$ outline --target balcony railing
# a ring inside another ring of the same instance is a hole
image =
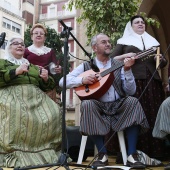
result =
[[[59,11],[55,14],[47,14],[49,13],[40,14],[40,18],[41,20],[46,19],[56,18],[68,16],[77,14],[76,13],[76,11],[70,11],[72,12],[68,11]]]

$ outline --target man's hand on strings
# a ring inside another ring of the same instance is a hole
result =
[[[135,63],[135,59],[139,58],[136,56],[135,57],[127,58],[124,59],[124,71],[126,71],[130,70],[131,66]]]
[[[93,74],[86,76],[82,78],[82,84],[93,84],[101,79],[101,77],[99,73],[97,74]]]

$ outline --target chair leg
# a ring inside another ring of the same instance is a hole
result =
[[[89,136],[82,136],[80,148],[79,153],[77,164],[82,164],[84,153],[87,140],[87,137]]]
[[[126,148],[125,144],[124,135],[123,131],[119,131],[118,133],[117,131],[118,135],[119,143],[122,155],[123,160],[123,164],[126,165],[127,159],[127,155]]]
[[[98,153],[98,150],[95,144],[94,147],[94,155],[95,157]]]

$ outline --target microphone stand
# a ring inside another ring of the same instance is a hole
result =
[[[68,49],[68,42],[69,36],[70,34],[73,38],[82,49],[85,53],[90,59],[90,54],[85,51],[85,50],[73,35],[70,31],[72,30],[72,28],[65,25],[65,23],[61,20],[59,20],[59,21],[64,28],[64,29],[61,33],[61,37],[64,38],[64,55],[63,72],[63,80],[62,97],[63,108],[62,125],[62,147],[61,152],[62,152],[58,162],[60,165],[64,165],[64,167],[68,170],[69,170],[68,165],[80,167],[86,167],[94,169],[94,167],[92,166],[76,164],[68,164],[67,162],[67,158],[70,156],[66,153],[64,153],[65,143],[65,131],[66,127],[65,120],[66,100],[66,71],[67,67]]]
[[[65,143],[65,138],[66,126],[65,121],[66,101],[66,76],[67,72],[66,74],[67,67],[68,49],[68,42],[70,31],[71,30],[73,29],[70,27],[64,27],[64,29],[61,34],[61,37],[64,38],[65,38],[64,41],[64,52],[63,69],[63,82],[62,99],[62,103],[63,107],[62,112],[62,140],[61,153],[60,157],[58,161],[59,164],[64,166],[67,169],[65,170],[70,169],[64,165],[67,165],[67,158],[70,156],[66,153],[64,153]]]

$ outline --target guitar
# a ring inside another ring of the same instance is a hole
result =
[[[80,100],[89,99],[97,99],[101,97],[101,96],[105,94],[112,84],[114,79],[114,75],[113,74],[109,74],[120,68],[125,65],[124,64],[123,62],[115,66],[112,65],[109,69],[100,69],[100,71],[99,73],[102,78],[98,81],[93,84],[79,86],[74,88],[75,90],[76,95],[78,96]],[[136,59],[140,59],[145,57],[150,54],[154,53],[156,51],[157,47],[153,47],[149,49],[139,53],[138,53],[134,55],[139,57]],[[89,70],[79,75],[79,77],[83,77],[87,76],[91,74],[95,74],[97,73],[92,70]]]

